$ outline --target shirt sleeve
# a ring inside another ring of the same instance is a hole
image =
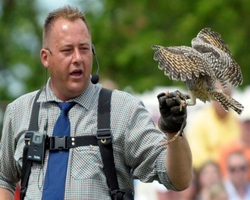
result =
[[[6,189],[7,189],[13,193],[14,193],[15,188],[16,186],[17,181],[18,183],[17,176],[16,163],[14,159],[14,135],[12,129],[12,117],[13,111],[12,113],[13,108],[11,104],[9,104],[6,109],[5,114],[3,126],[2,136],[1,140],[0,159],[1,160],[0,165],[0,187]]]
[[[160,144],[167,139],[164,133],[157,129],[154,123],[152,116],[139,99],[128,96],[123,99],[123,105],[119,106],[121,110],[116,112],[120,113],[115,118],[116,123],[123,123],[120,128],[124,127],[123,139],[121,139],[120,146],[123,150],[122,152],[125,157],[125,165],[129,167],[132,174],[133,178],[141,180],[143,182],[151,182],[156,180],[163,184],[168,188],[174,189],[170,181],[169,181],[165,166],[166,166],[166,146]],[[121,117],[124,121],[118,121]],[[116,101],[118,104],[120,103]]]
[[[3,125],[1,143],[0,157],[1,161],[0,166],[0,187],[8,190],[14,193],[15,188],[17,183],[20,179],[21,175],[22,160],[24,143],[24,133],[27,129],[30,121],[30,115],[32,107],[32,103],[36,92],[31,93],[27,94],[20,97],[8,105],[5,111]],[[22,136],[19,139],[18,135]]]

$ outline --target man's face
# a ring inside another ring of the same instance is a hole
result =
[[[49,71],[51,76],[51,87],[56,96],[60,99],[64,101],[69,99],[80,95],[85,89],[89,83],[90,78],[90,74],[92,70],[92,54],[91,37],[86,25],[80,18],[74,21],[69,21],[65,19],[61,18],[57,20],[52,24],[51,32],[48,34],[47,41],[47,47],[41,50],[40,56],[43,64]]]
[[[233,154],[229,156],[228,161],[228,165],[229,175],[233,184],[237,187],[242,186],[240,185],[245,185],[247,181],[247,174],[249,169],[248,168],[248,164],[244,155],[238,154]]]

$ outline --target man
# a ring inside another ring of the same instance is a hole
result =
[[[219,103],[215,101],[211,101],[211,103],[198,111],[192,119],[187,128],[187,134],[188,139],[191,149],[193,157],[193,164],[195,169],[198,170],[207,160],[212,160],[217,162],[218,158],[218,153],[221,147],[229,142],[229,141],[234,140],[239,137],[240,130],[239,123],[238,125],[237,114],[230,109],[228,113]],[[221,84],[217,81],[217,87],[230,96],[232,91],[230,85],[227,86],[227,88],[223,88]]]
[[[231,141],[222,146],[219,152],[219,157],[218,162],[220,166],[223,177],[227,176],[228,171],[227,168],[227,159],[228,155],[233,152],[240,151],[244,152],[245,155],[248,161],[249,164],[250,162],[250,136],[249,138],[250,130],[250,113],[249,98],[248,93],[247,93],[245,98],[241,98],[246,100],[243,102],[244,108],[244,109],[242,113],[239,117],[240,133],[237,139],[234,139]],[[250,181],[250,170],[248,170],[248,181]]]
[[[128,188],[133,189],[133,178],[146,182],[157,180],[170,189],[181,190],[187,188],[191,180],[192,172],[192,161],[190,149],[185,136],[179,137],[166,147],[160,143],[166,140],[165,135],[171,139],[185,122],[185,109],[180,110],[180,105],[175,99],[175,93],[158,95],[162,115],[159,125],[165,134],[156,129],[149,113],[139,100],[124,92],[113,90],[111,104],[111,127],[114,159],[120,189]],[[44,25],[43,44],[40,55],[43,65],[50,73],[50,77],[46,86],[40,95],[37,101],[41,103],[38,123],[40,132],[51,138],[60,110],[56,102],[74,102],[75,104],[68,112],[68,117],[70,121],[70,136],[96,135],[97,125],[97,113],[98,97],[102,86],[91,84],[92,58],[92,42],[89,28],[83,14],[77,9],[67,6],[49,13]],[[64,153],[61,151],[55,152],[46,151],[45,159],[43,164],[33,164],[30,175],[25,199],[111,199],[109,191],[103,171],[103,166],[98,146],[87,145],[69,149],[67,173],[64,187],[55,192],[65,191],[62,197],[52,196],[48,191],[52,184],[53,179],[48,179],[50,172],[47,168],[51,170],[57,166],[48,167],[52,155]],[[0,156],[3,161],[0,165],[0,199],[12,200],[15,187],[21,176],[22,156],[24,144],[24,133],[20,138],[15,148],[14,141],[20,133],[27,131],[30,119],[32,105],[37,91],[22,96],[7,106],[5,116],[2,140],[2,148]],[[59,160],[58,165],[63,163]],[[58,175],[56,179],[62,177]]]
[[[246,156],[245,157],[244,152],[240,151],[234,151],[236,152],[232,152],[228,155],[227,162],[228,175],[225,181],[225,186],[229,196],[229,200],[233,200],[238,199],[246,200],[250,199],[250,184],[247,178],[249,167]]]

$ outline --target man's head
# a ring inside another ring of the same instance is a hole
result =
[[[247,92],[246,90],[245,95],[240,96],[242,97],[242,99],[241,101],[244,106],[244,110],[242,111],[241,115],[238,116],[239,118],[241,129],[241,135],[243,143],[247,146],[250,146],[250,136],[249,138],[250,130],[250,107],[249,103],[250,97],[248,90]]]
[[[53,30],[53,24],[57,19],[62,18],[66,19],[70,21],[74,21],[78,19],[80,19],[84,22],[90,32],[90,30],[88,24],[84,15],[81,11],[76,8],[70,7],[71,6],[67,6],[60,8],[49,13],[46,19],[45,20],[43,32],[43,47],[47,49],[48,43],[50,41],[46,41],[50,38],[48,37],[49,35],[52,28]]]
[[[69,6],[65,6],[50,13],[45,20],[43,38],[43,47],[40,53],[41,60],[45,68],[49,70],[51,77],[51,87],[56,96],[63,101],[79,96],[85,89],[89,83],[91,71],[92,71],[92,45],[90,31],[84,16],[78,9]]]
[[[227,165],[230,179],[235,186],[238,187],[244,186],[247,182],[248,164],[247,158],[246,158],[245,154],[241,151],[235,151],[230,154],[227,159]]]

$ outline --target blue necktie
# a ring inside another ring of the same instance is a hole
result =
[[[65,185],[67,170],[68,159],[69,151],[67,150],[64,150],[60,151],[53,151],[49,152],[49,156],[47,168],[45,178],[42,200],[63,200],[64,198]],[[62,103],[57,103],[61,110],[60,116],[58,118],[54,127],[53,134],[53,136],[70,136],[70,122],[68,117],[68,113],[70,109],[74,106],[75,102],[64,102]]]

